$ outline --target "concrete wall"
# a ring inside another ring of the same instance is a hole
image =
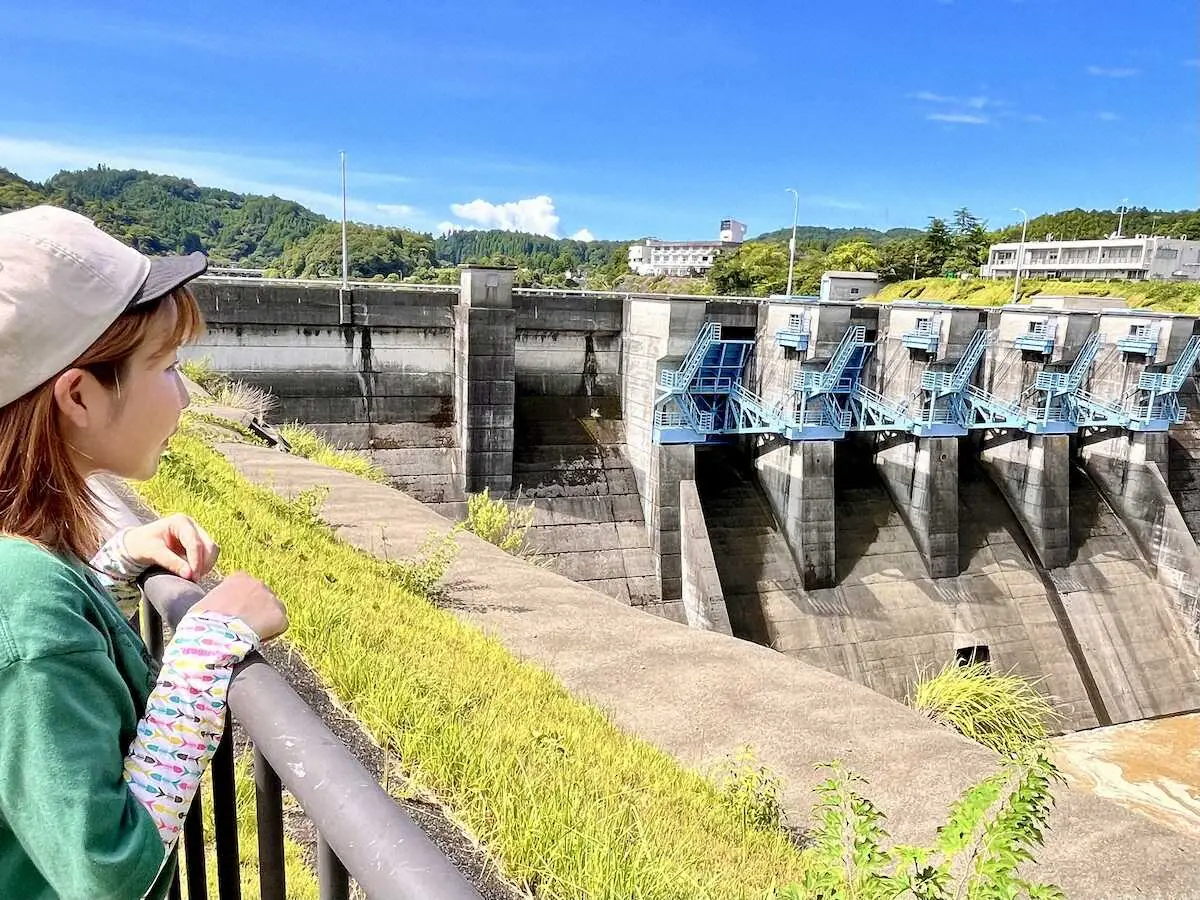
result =
[[[682,575],[682,604],[686,622],[691,628],[732,634],[729,618],[701,505],[694,480],[680,481],[680,502]]]
[[[1070,438],[1065,435],[1037,435],[1009,432],[983,435],[979,447],[979,458],[1019,521],[1042,565],[1048,568],[1066,565],[1070,558],[1069,512],[1070,504]]]
[[[912,438],[908,436],[884,441],[875,446],[874,460],[885,485],[912,535],[928,573],[935,578],[959,575],[958,467],[959,442],[957,438]]]
[[[837,513],[834,492],[834,441],[786,442],[778,441],[761,444],[755,451],[754,466],[776,519],[781,525],[804,588],[813,589],[834,586],[836,575],[835,522]]]
[[[1119,516],[1144,557],[1154,569],[1158,579],[1175,599],[1186,630],[1194,640],[1200,639],[1200,550],[1171,494],[1166,475],[1168,464],[1167,438],[1165,434],[1141,433],[1099,437],[1083,443],[1080,455],[1088,472],[1109,505]]]

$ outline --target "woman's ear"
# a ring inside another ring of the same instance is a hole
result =
[[[56,405],[73,427],[84,430],[89,424],[97,421],[101,387],[94,376],[82,369],[72,368],[58,376],[54,385],[54,394]]]

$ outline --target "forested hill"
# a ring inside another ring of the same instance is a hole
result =
[[[293,201],[198,186],[190,180],[132,170],[101,168],[59,173],[40,185],[22,179],[7,170],[0,169],[0,211],[48,202],[74,209],[94,219],[100,227],[144,252],[154,254],[203,250],[217,263],[234,263],[247,266],[266,266],[279,257],[288,244],[303,239],[328,220]]]
[[[578,267],[581,263],[599,266],[605,264],[615,252],[624,253],[629,242],[595,240],[586,242],[572,239],[558,239],[536,234],[498,230],[466,230],[452,232],[434,240],[438,261],[455,265],[479,259],[506,260],[518,265],[524,264],[541,271],[564,271]]]
[[[1117,231],[1120,215],[1118,210],[1084,210],[1079,208],[1035,217],[1028,222],[1027,239],[1041,241],[1051,235],[1057,240],[1102,239]],[[1140,234],[1166,236],[1186,235],[1192,239],[1200,239],[1200,209],[1171,211],[1134,207],[1126,211],[1121,229],[1123,236],[1132,236]],[[1015,241],[1020,239],[1022,227],[1019,223],[1002,229],[996,233],[997,241]]]
[[[807,245],[827,250],[839,244],[854,241],[865,241],[872,244],[882,244],[889,241],[919,236],[923,233],[921,229],[911,228],[894,228],[883,231],[865,227],[839,228],[805,225],[799,225],[796,230],[797,245]],[[791,238],[791,228],[787,227],[759,235],[752,240],[766,242],[785,242]]]

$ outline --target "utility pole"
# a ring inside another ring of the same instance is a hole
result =
[[[789,261],[787,285],[786,293],[789,298],[792,296],[793,286],[793,277],[796,248],[796,233],[798,218],[798,193],[795,189],[787,188],[784,192],[791,192],[794,196],[794,210],[791,237],[789,243]]]
[[[918,258],[919,252],[919,248],[915,248],[914,251],[913,273],[912,277],[915,281],[917,277]]]
[[[1028,220],[1028,216],[1024,209],[1017,208],[1013,208],[1013,210],[1021,213],[1023,217],[1023,222],[1022,233],[1016,263],[1016,271],[1013,292],[1011,302],[1018,303],[1020,281],[1021,277],[1021,270]]]
[[[345,152],[343,150],[340,155],[341,161],[342,211],[342,289],[346,290],[348,286],[348,262],[347,239],[347,202]]]
[[[1126,210],[1128,198],[1123,198],[1122,205],[1120,212],[1117,232],[1116,237],[1118,238],[1122,237],[1123,225],[1123,220]]]

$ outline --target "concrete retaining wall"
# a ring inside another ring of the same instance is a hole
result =
[[[680,481],[680,501],[682,576],[682,604],[686,623],[693,628],[732,634],[729,618],[695,480]]]

